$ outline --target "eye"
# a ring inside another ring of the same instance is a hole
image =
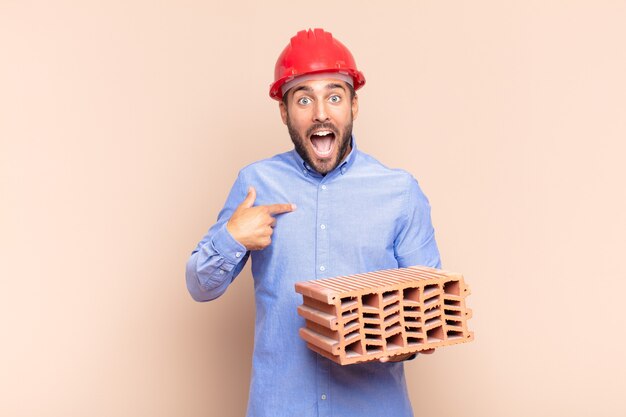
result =
[[[303,97],[298,100],[298,104],[305,105],[309,104],[312,101],[307,97]]]
[[[341,97],[338,95],[334,95],[330,97],[329,100],[332,103],[337,103],[341,101]]]

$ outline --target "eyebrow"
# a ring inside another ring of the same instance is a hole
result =
[[[305,91],[309,93],[313,92],[312,88],[308,86],[297,86],[299,87],[295,87],[293,91],[292,96],[296,94],[299,91]],[[345,91],[346,91],[345,87],[341,84],[337,83],[330,83],[325,86],[325,89],[329,90],[339,88]]]
[[[337,83],[329,83],[331,84],[327,84],[325,88],[328,89],[334,89],[339,88],[345,91],[346,91],[345,87],[341,84]]]

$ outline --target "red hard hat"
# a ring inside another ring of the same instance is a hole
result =
[[[270,87],[270,97],[280,101],[282,97],[281,87],[287,82],[300,75],[327,72],[340,72],[351,76],[354,82],[353,86],[356,91],[365,84],[365,79],[362,73],[357,70],[355,61],[349,50],[341,43],[333,38],[332,34],[321,29],[300,31],[292,38],[279,57],[275,66],[275,78]]]

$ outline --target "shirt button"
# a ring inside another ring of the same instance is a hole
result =
[[[219,273],[220,274],[224,274],[224,270],[221,270],[220,268]]]
[[[238,258],[241,256],[241,252],[236,252],[235,256]]]
[[[322,400],[326,400],[327,398],[326,394],[322,394],[321,397]]]
[[[320,227],[323,231],[326,227],[324,224],[321,224]]]
[[[322,185],[321,187],[324,191],[325,189],[326,191],[327,187],[326,185]]]
[[[320,268],[320,271],[325,271],[326,267],[325,269],[325,266],[320,266],[319,270]]]
[[[305,174],[306,176],[307,171],[308,170],[304,169],[302,170],[303,174]]]

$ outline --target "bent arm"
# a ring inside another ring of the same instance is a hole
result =
[[[435,234],[431,219],[431,212],[430,205],[427,198],[422,191],[414,178],[410,176],[408,185],[406,207],[401,228],[395,242],[395,254],[399,267],[405,267],[419,265],[437,268],[441,268],[440,255],[435,238]]]
[[[242,270],[249,256],[249,252],[243,245],[233,238],[226,227],[226,223],[244,197],[241,175],[240,174],[232,188],[223,209],[219,213],[217,222],[212,226],[193,251],[186,265],[186,282],[188,291],[195,301],[207,301],[215,299],[224,293],[229,285]]]

